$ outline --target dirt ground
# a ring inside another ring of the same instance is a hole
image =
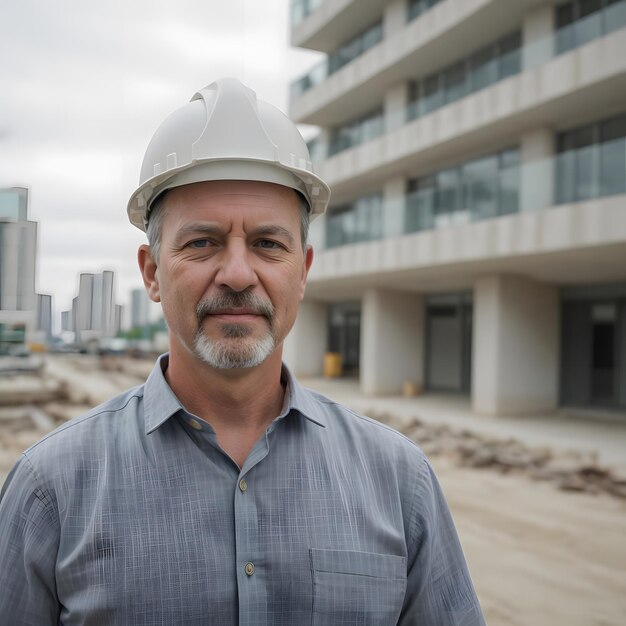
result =
[[[626,500],[604,494],[569,493],[557,490],[553,484],[535,481],[526,476],[513,474],[503,475],[492,470],[457,467],[449,457],[434,457],[432,461],[451,508],[487,622],[491,626],[623,626],[626,621]],[[124,388],[136,385],[149,370],[149,363],[136,362],[122,369],[113,364],[104,372],[97,361],[66,358],[55,364],[53,370],[57,380],[79,380],[64,400],[41,405],[40,411],[24,418],[24,409],[0,408],[0,485],[21,451],[63,420],[63,413],[70,416]],[[29,427],[21,427],[25,419]]]

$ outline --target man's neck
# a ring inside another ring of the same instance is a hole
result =
[[[201,418],[214,428],[221,446],[240,467],[258,438],[279,414],[283,404],[285,391],[281,383],[282,349],[277,349],[260,365],[253,368],[218,370],[208,366],[189,353],[185,354],[175,350],[171,350],[168,368],[165,374],[168,383],[186,410]]]

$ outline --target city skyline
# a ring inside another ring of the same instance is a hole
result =
[[[119,301],[128,307],[130,291],[143,285],[135,259],[137,246],[145,242],[145,235],[130,225],[126,215],[126,203],[137,183],[142,157],[151,136],[160,121],[205,85],[222,76],[234,75],[250,85],[261,96],[286,112],[289,82],[309,69],[321,55],[291,48],[288,43],[289,3],[285,0],[267,5],[241,0],[219,6],[193,1],[179,3],[175,9],[146,2],[112,6],[100,5],[97,13],[75,0],[63,0],[59,6],[33,5],[29,1],[0,8],[0,50],[13,61],[2,68],[3,95],[0,104],[0,187],[27,187],[30,193],[30,219],[39,223],[36,291],[53,295],[56,313],[68,309],[77,287],[77,272],[116,271]]]

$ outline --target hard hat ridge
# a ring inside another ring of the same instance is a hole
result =
[[[192,145],[192,155],[194,159],[205,159],[211,156],[224,158],[240,156],[245,153],[251,143],[255,145],[258,158],[264,158],[269,161],[278,161],[277,148],[265,130],[257,112],[257,100],[256,93],[234,78],[225,78],[206,87],[192,97],[191,102],[199,100],[203,102],[206,109],[206,125],[201,135]],[[216,148],[220,149],[219,154],[215,154]],[[232,120],[237,120],[235,125]]]
[[[330,193],[328,186],[314,173],[307,146],[293,122],[274,106],[257,98],[255,92],[233,78],[223,78],[195,93],[190,102],[168,116],[156,131],[146,151],[140,177],[140,186],[132,195],[128,205],[128,212],[131,223],[145,231],[151,205],[158,195],[171,188],[191,183],[213,180],[252,180],[270,182],[290,187],[300,192],[308,201],[312,218],[324,212],[328,204]]]

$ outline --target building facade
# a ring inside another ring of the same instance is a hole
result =
[[[146,291],[144,288],[140,288],[131,290],[131,329],[144,329],[150,324],[150,300]]]
[[[35,291],[35,280],[37,241],[37,223],[28,219],[29,192],[28,188],[14,187],[0,190],[0,354],[23,349],[23,344],[36,341],[37,321],[37,295]]]
[[[114,337],[121,328],[122,307],[114,303],[114,271],[104,271],[98,274],[84,273],[79,274],[79,283],[78,294],[72,301],[72,309],[62,313],[62,329],[74,332],[76,343],[84,344],[104,338]]]
[[[312,223],[310,240],[317,252],[299,317],[286,345],[285,358],[300,375],[320,375],[325,351],[341,352],[348,371],[358,375],[363,392],[371,394],[399,393],[406,381],[428,391],[468,394],[475,412],[496,415],[552,411],[560,406],[626,409],[626,0],[331,0],[293,0],[291,34],[292,44],[328,53],[325,60],[291,85],[290,114],[295,121],[318,126],[322,131],[309,143],[316,170],[334,191],[328,214]]]

